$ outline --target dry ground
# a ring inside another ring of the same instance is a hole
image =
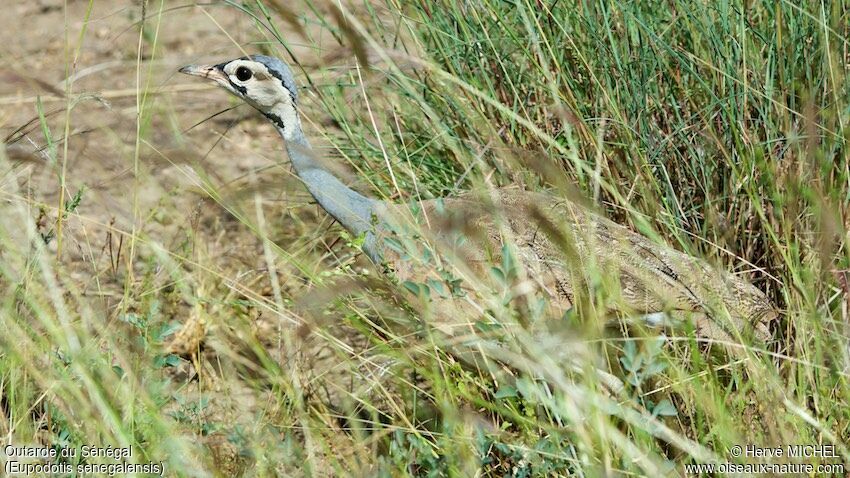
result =
[[[193,125],[238,103],[219,90],[175,73],[182,64],[222,60],[258,52],[255,42],[267,40],[248,16],[223,6],[187,7],[168,3],[160,16],[156,2],[149,2],[145,12],[139,2],[95,0],[81,45],[77,44],[89,4],[84,1],[69,1],[67,15],[60,0],[6,4],[4,17],[24,19],[17,22],[5,21],[0,33],[0,134],[8,142],[0,176],[4,230],[21,232],[19,239],[26,242],[20,220],[36,221],[41,234],[54,236],[47,246],[64,264],[58,273],[101,315],[114,336],[125,336],[129,348],[137,331],[120,319],[128,313],[144,313],[151,296],[172,298],[159,306],[161,321],[190,325],[174,335],[177,352],[192,352],[206,332],[209,317],[228,317],[198,310],[230,299],[275,300],[268,267],[274,266],[284,298],[304,286],[305,277],[336,264],[330,242],[338,237],[330,221],[313,206],[286,166],[286,154],[278,134],[248,107],[240,107],[197,125]],[[199,382],[195,367],[184,360],[173,375],[188,397],[201,386],[215,404],[208,413],[224,413],[210,421],[251,424],[257,398],[234,381],[217,383],[223,374],[220,362]],[[309,40],[293,33],[288,46],[309,72],[340,47],[331,41],[325,51],[320,27],[308,27]],[[271,323],[255,322],[254,331],[261,335],[279,325],[281,316],[251,309],[247,316],[270,319]],[[61,193],[67,205],[81,191],[80,202],[61,224],[61,243],[56,227]],[[289,253],[302,256],[307,249],[317,251],[300,272],[283,259]],[[264,256],[263,234],[288,252]],[[49,146],[39,120],[37,98],[41,102],[54,147]],[[310,114],[311,91],[304,91],[308,124],[318,116]],[[70,101],[65,95],[69,70],[71,79]],[[142,34],[139,27],[143,13],[146,17]],[[208,349],[205,360],[215,358]]]
[[[84,190],[76,215],[63,228],[63,256],[66,261],[80,260],[98,270],[101,288],[112,282],[103,272],[116,269],[117,244],[113,244],[113,268],[109,266],[106,224],[126,233],[134,232],[171,249],[186,239],[186,231],[198,232],[199,215],[209,214],[223,220],[228,215],[208,202],[203,186],[227,193],[261,191],[264,204],[276,223],[287,207],[305,204],[306,196],[297,186],[285,188],[295,194],[287,196],[283,186],[288,177],[283,146],[276,132],[245,106],[191,128],[194,124],[237,103],[222,92],[175,73],[182,64],[225,59],[258,51],[250,42],[263,40],[248,17],[225,7],[166,8],[158,25],[154,6],[148,6],[146,36],[156,35],[156,46],[144,39],[139,63],[139,6],[119,1],[96,0],[75,65],[68,65],[76,52],[67,51],[62,2],[23,3],[11,7],[15,17],[28,19],[0,32],[3,82],[0,86],[0,127],[8,144],[11,171],[4,179],[6,194],[12,191],[12,175],[33,208],[44,204],[49,214],[59,204],[60,176],[64,162],[66,200],[70,200],[77,191]],[[87,2],[73,1],[69,2],[67,38],[73,50],[85,17]],[[73,68],[72,102],[67,153],[63,142],[67,100],[56,95],[64,91],[68,67]],[[39,121],[36,100],[40,96],[57,151],[53,165]],[[305,40],[293,37],[292,51],[308,68],[318,62],[321,51],[297,45]],[[228,227],[226,242],[234,245],[255,235]],[[140,96],[145,118],[137,122]],[[229,206],[234,194],[221,199],[224,206]],[[195,236],[195,242],[208,242]]]

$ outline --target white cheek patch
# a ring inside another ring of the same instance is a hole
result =
[[[269,116],[282,128],[282,132],[285,139],[290,139],[296,130],[300,130],[300,121],[293,103],[291,93],[280,80],[269,72],[265,65],[260,65],[258,69],[266,78],[255,82],[249,90],[256,102],[268,109]]]
[[[248,94],[254,102],[264,107],[271,108],[275,106],[282,98],[280,88],[276,88],[272,82],[275,80],[270,80],[255,81],[247,86]]]
[[[226,65],[224,69],[230,80],[236,86],[244,89],[244,95],[246,100],[276,123],[283,131],[284,138],[289,139],[296,130],[300,130],[300,122],[293,102],[292,93],[285,87],[281,81],[270,72],[266,66],[258,62],[246,60],[235,60]],[[255,76],[246,82],[240,82],[235,76],[236,69],[243,66],[251,69]]]

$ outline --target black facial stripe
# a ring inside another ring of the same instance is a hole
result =
[[[285,125],[280,117],[272,113],[264,112],[263,114],[268,118],[276,125],[282,129],[285,129]]]
[[[289,92],[293,105],[296,105],[296,96],[295,92],[290,89],[285,83],[282,76],[278,72],[266,67],[266,70],[273,76],[278,79],[283,87]]]
[[[238,85],[232,81],[230,79],[228,75],[228,80],[232,87],[238,91],[244,96],[247,95],[247,90],[244,86]]]
[[[284,89],[289,93],[294,107],[296,104],[296,93],[285,84],[282,77],[278,72],[271,69],[266,66],[266,70],[274,77],[279,80]],[[228,80],[234,88],[244,95],[246,94],[246,90],[244,87],[234,84],[224,70],[224,68],[227,64],[232,62],[234,60],[216,65],[215,67],[223,72],[228,78]],[[242,57],[238,60],[247,61],[254,61],[251,57]],[[280,119],[275,116],[279,121]]]
[[[243,95],[247,95],[247,91],[244,86],[238,85],[231,81],[229,76],[224,69],[226,65],[231,62],[226,62],[220,64],[214,65],[214,68],[222,72],[232,87]]]

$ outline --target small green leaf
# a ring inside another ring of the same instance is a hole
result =
[[[422,255],[422,262],[427,265],[427,264],[431,264],[435,263],[434,258],[434,256],[430,249],[426,248],[425,248]]]
[[[128,313],[119,317],[119,320],[123,321],[136,327],[140,329],[144,329],[146,324],[145,325],[146,320],[137,314],[133,313]]]
[[[400,254],[404,254],[405,252],[401,242],[394,238],[389,237],[385,237],[384,240],[385,244],[391,249],[399,253]]]
[[[411,281],[403,281],[402,286],[409,290],[409,291],[415,295],[419,296],[421,292],[420,286],[416,283]]]
[[[168,354],[166,355],[158,355],[154,358],[154,362],[153,364],[155,368],[159,368],[174,367],[180,363],[180,358],[173,354]]]
[[[499,330],[503,328],[503,325],[496,322],[489,322],[481,320],[474,323],[476,330],[483,333],[487,333]]]
[[[447,298],[450,296],[446,288],[443,283],[434,279],[429,278],[426,282],[429,287],[436,292],[437,295],[443,298]]]
[[[515,261],[512,250],[508,244],[503,244],[502,249],[502,270],[507,278],[512,278],[516,277],[516,266]]]
[[[494,394],[494,398],[499,399],[510,398],[514,398],[518,397],[518,393],[516,388],[512,386],[504,386],[499,388],[499,390]]]
[[[81,202],[83,193],[85,192],[85,187],[80,187],[74,195],[71,200],[65,204],[65,211],[62,217],[67,217],[69,212],[70,213],[74,212],[78,207]]]
[[[644,373],[647,377],[656,375],[662,372],[666,369],[668,364],[659,360],[656,360],[648,364],[644,369]]]
[[[663,399],[653,408],[652,412],[653,416],[678,416],[678,411],[669,399]]]
[[[519,378],[516,382],[516,388],[520,395],[527,400],[532,400],[536,395],[536,385],[530,380],[526,378]]]
[[[635,358],[637,354],[636,345],[633,340],[627,340],[624,345],[624,356],[631,361]]]
[[[180,330],[182,326],[178,321],[172,321],[166,324],[163,324],[154,332],[153,337],[156,342],[163,342],[167,338],[175,333]]]

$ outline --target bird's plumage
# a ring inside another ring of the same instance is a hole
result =
[[[503,264],[504,244],[513,244],[517,262],[525,266],[526,288],[545,298],[557,314],[574,307],[578,287],[586,287],[601,276],[617,282],[619,297],[611,297],[608,305],[612,312],[641,316],[659,312],[693,315],[698,330],[713,338],[728,338],[728,332],[745,331],[754,325],[756,334],[764,338],[769,334],[763,325],[774,318],[775,312],[764,294],[746,281],[672,248],[658,244],[575,203],[552,195],[511,189],[499,189],[484,201],[472,194],[419,203],[421,231],[442,250],[460,257],[478,282],[491,276],[492,264]],[[381,257],[394,266],[394,273],[399,280],[422,281],[422,269],[415,261],[401,259],[402,253],[379,239]],[[719,324],[708,320],[710,315],[723,315],[727,312],[733,324]],[[458,246],[457,233],[468,239]],[[393,236],[383,227],[380,233],[382,237]]]
[[[386,265],[400,281],[420,281],[430,273],[428,266],[412,260],[391,241],[411,220],[410,209],[418,210],[424,221],[413,220],[447,254],[456,254],[478,275],[486,274],[494,260],[500,261],[506,243],[515,245],[517,259],[528,266],[528,282],[536,292],[547,296],[552,307],[563,311],[572,307],[577,287],[586,287],[593,274],[603,274],[619,282],[620,295],[612,303],[612,308],[627,313],[683,312],[700,314],[709,317],[725,310],[739,331],[756,325],[765,336],[764,322],[776,315],[766,296],[747,282],[669,247],[659,245],[576,204],[544,194],[512,190],[495,190],[490,201],[483,201],[471,195],[405,205],[397,205],[368,198],[350,189],[317,161],[302,130],[297,110],[297,89],[291,70],[281,61],[271,57],[256,55],[211,66],[189,66],[180,71],[210,79],[255,107],[275,124],[285,141],[294,169],[319,204],[353,234],[365,236],[363,249],[374,262]],[[460,246],[457,240],[459,234],[470,239]],[[703,330],[718,329],[714,323]],[[239,68],[251,68],[250,75]]]
[[[291,71],[287,65],[277,58],[261,55],[253,55],[247,58],[265,65],[270,73],[281,82],[284,87],[291,95],[294,102],[297,102],[297,86]]]

